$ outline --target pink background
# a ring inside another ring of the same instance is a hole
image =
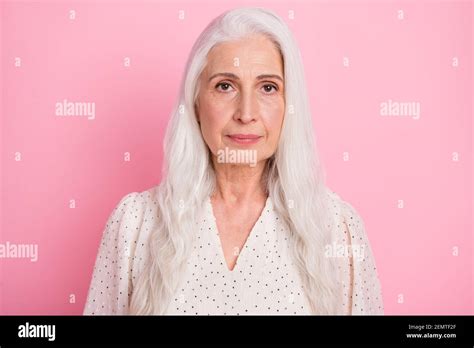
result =
[[[38,262],[27,259],[0,258],[0,314],[82,314],[100,238],[108,216],[120,199],[129,192],[145,190],[159,183],[164,129],[174,103],[187,56],[195,39],[211,19],[228,9],[245,5],[266,7],[275,11],[288,23],[300,46],[304,62],[318,145],[327,170],[329,186],[357,209],[364,221],[374,253],[381,280],[386,314],[473,314],[472,107],[472,26],[473,4],[469,1],[376,2],[372,1],[248,1],[130,2],[3,1],[1,5],[1,133],[2,137],[0,243],[38,244]],[[95,120],[75,116],[61,117],[55,115],[55,104],[64,100],[96,103]],[[380,115],[380,103],[388,100],[420,103],[420,119]],[[131,153],[131,162],[123,161],[125,151]],[[131,67],[124,67],[124,57],[130,57]],[[69,208],[70,199],[76,200],[76,208]],[[452,152],[459,153],[459,161],[453,161]],[[185,19],[179,19],[179,10],[185,10]],[[21,58],[21,67],[15,66],[15,57]],[[76,19],[70,19],[70,10],[76,11]],[[17,152],[21,153],[21,161],[14,160]],[[404,208],[398,208],[398,200],[403,200]],[[350,66],[342,64],[346,56]],[[451,64],[457,56],[458,66]],[[458,256],[452,254],[457,246]]]

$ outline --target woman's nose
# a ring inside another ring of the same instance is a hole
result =
[[[248,123],[258,118],[258,103],[256,95],[250,91],[243,91],[240,95],[238,102],[236,111],[234,115],[235,119],[240,121],[243,123]]]

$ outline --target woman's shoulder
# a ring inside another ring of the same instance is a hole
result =
[[[102,247],[122,255],[125,254],[133,260],[138,258],[139,261],[146,254],[146,250],[150,233],[155,229],[157,221],[157,216],[158,204],[156,194],[158,186],[154,186],[145,190],[131,192],[123,195],[110,214],[103,234]],[[134,260],[135,272],[142,266],[140,262]]]
[[[344,299],[345,312],[352,314],[382,314],[384,313],[380,279],[379,281],[373,250],[369,241],[364,222],[361,216],[354,206],[342,198],[336,193],[330,190],[328,194],[332,203],[337,222],[335,238],[335,250],[330,248],[331,255],[344,256],[339,258],[341,271],[346,291]]]
[[[123,195],[109,215],[101,240],[94,267],[93,275],[87,298],[84,314],[127,314],[129,296],[135,280],[140,271],[142,264],[148,232],[150,231],[156,205],[155,193],[156,187],[147,190],[132,192]]]
[[[333,235],[338,243],[350,245],[351,244],[365,244],[368,248],[370,244],[369,242],[365,224],[362,216],[352,203],[350,203],[334,191],[328,190],[329,199],[331,200],[330,207],[335,225],[335,230],[338,232]]]
[[[152,211],[157,208],[156,191],[158,186],[154,186],[150,188],[142,191],[136,191],[130,192],[122,196],[114,208],[111,215],[119,216],[125,219],[139,222],[147,212]]]
[[[353,225],[356,227],[363,227],[363,221],[361,216],[357,209],[352,204],[345,200],[338,194],[334,191],[328,188],[327,191],[328,199],[330,203],[330,208],[335,216],[343,223],[347,225]]]
[[[149,230],[151,225],[156,221],[156,211],[158,206],[156,198],[157,185],[146,190],[130,192],[122,196],[111,212],[107,221],[106,226],[105,233],[115,235],[115,237],[119,236],[122,241],[131,241],[135,242],[142,230]]]
[[[142,191],[136,191],[130,192],[122,196],[115,208],[115,209],[119,209],[126,208],[129,210],[137,209],[136,210],[144,209],[148,205],[152,204],[156,204],[156,191],[158,188],[158,186],[154,186]]]

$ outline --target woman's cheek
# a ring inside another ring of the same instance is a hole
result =
[[[205,123],[205,131],[208,145],[213,153],[217,152],[218,149],[222,147],[222,135],[225,124],[225,118],[223,114],[226,110],[223,108],[219,108],[216,104],[213,107],[207,110],[206,118]]]
[[[262,120],[267,133],[268,140],[267,145],[273,149],[277,146],[279,137],[283,123],[284,115],[284,104],[276,103],[268,107],[262,116]]]

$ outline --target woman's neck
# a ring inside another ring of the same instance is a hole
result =
[[[266,189],[263,178],[266,165],[266,160],[258,162],[255,166],[251,166],[242,164],[218,163],[214,156],[213,162],[216,178],[216,188],[213,194],[214,198],[229,204],[243,203],[254,200],[259,200],[267,197]]]

